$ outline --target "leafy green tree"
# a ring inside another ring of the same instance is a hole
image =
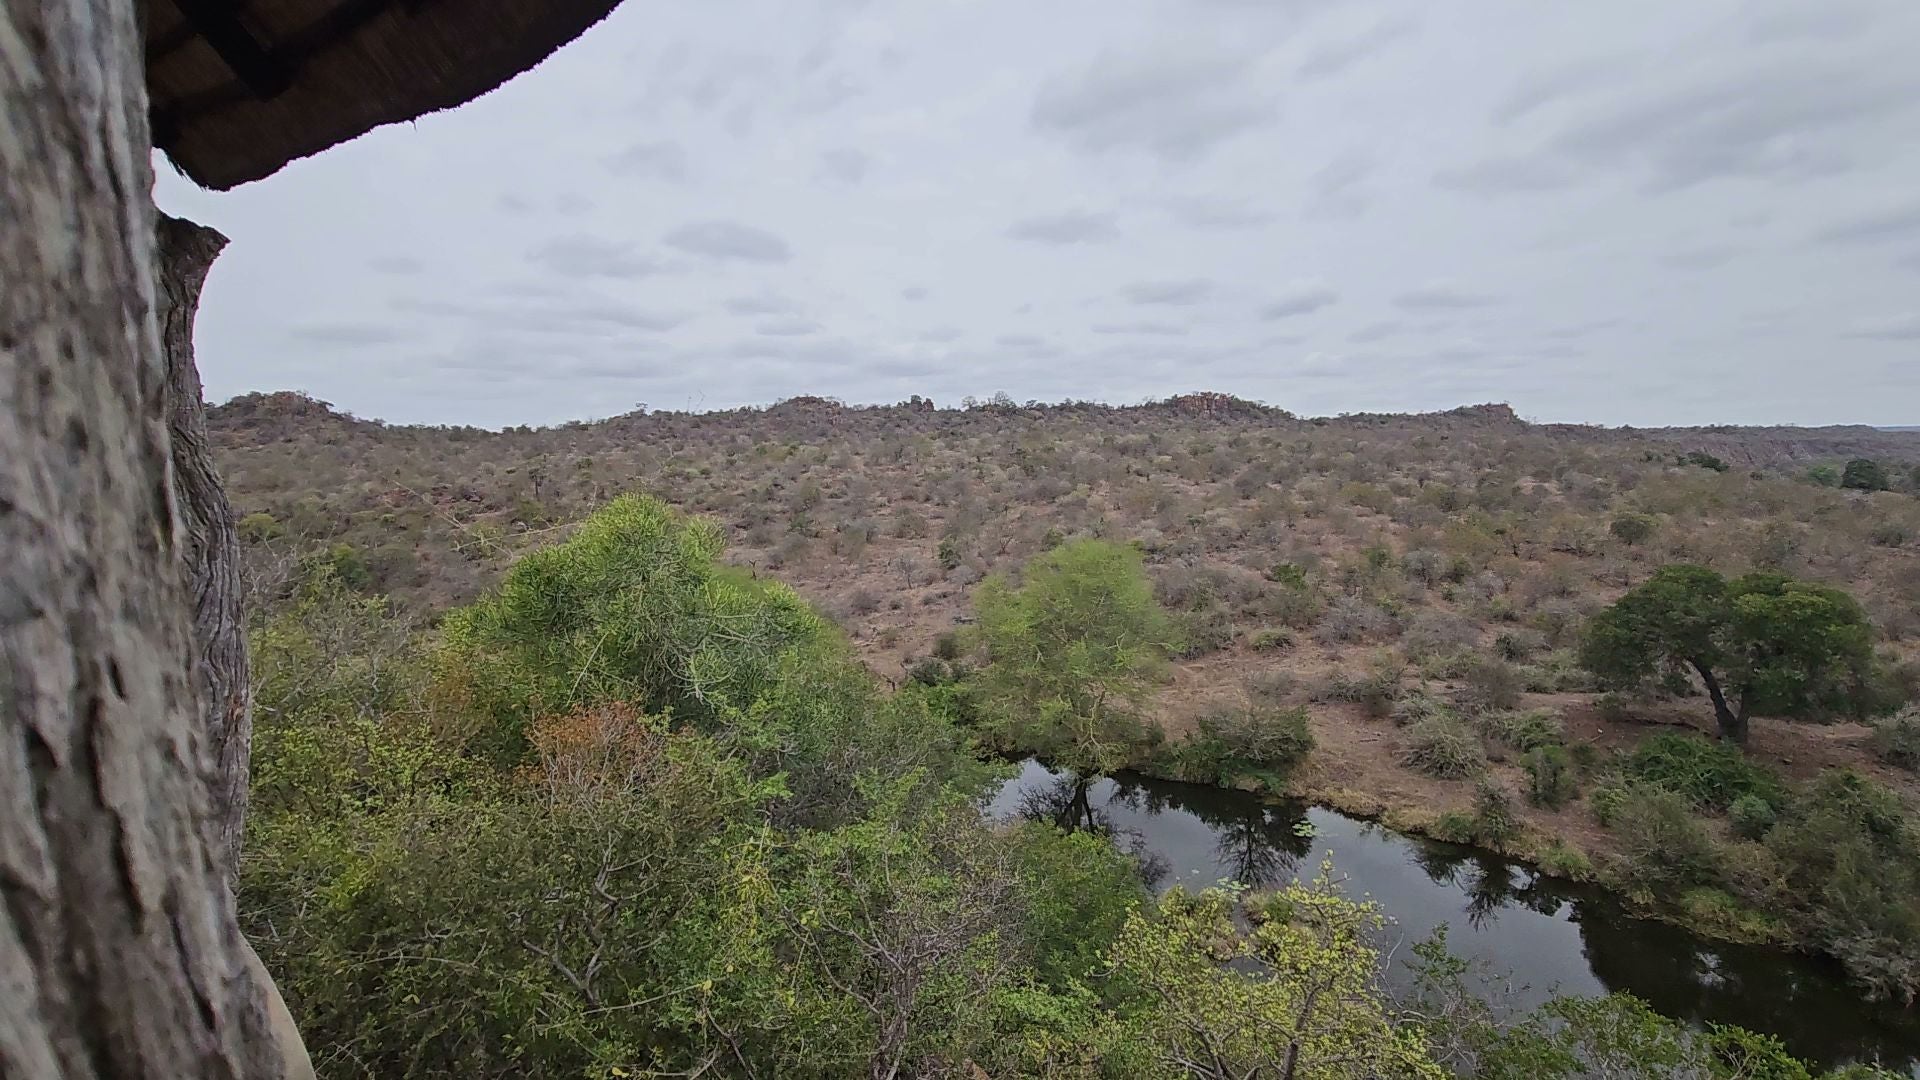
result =
[[[1809,467],[1806,472],[1806,476],[1809,481],[1819,486],[1828,487],[1835,487],[1839,485],[1841,477],[1840,470],[1831,464],[1821,463]]]
[[[1752,714],[1808,718],[1862,714],[1871,706],[1872,628],[1859,604],[1841,590],[1772,573],[1753,573],[1729,582],[1706,566],[1668,565],[1589,621],[1581,646],[1581,663],[1607,683],[1623,688],[1635,686],[1664,669],[1684,667],[1697,674],[1712,700],[1721,735],[1743,744]]]
[[[1873,459],[1863,458],[1855,458],[1847,462],[1841,475],[1840,486],[1847,489],[1870,491],[1884,491],[1890,487],[1890,480],[1884,467]]]
[[[1371,940],[1384,922],[1376,904],[1348,901],[1333,884],[1328,866],[1309,884],[1293,883],[1273,893],[1249,896],[1237,889],[1172,890],[1163,897],[1155,917],[1136,915],[1128,921],[1112,951],[1114,978],[1141,991],[1138,1003],[1121,1010],[1119,1021],[1125,1043],[1144,1067],[1126,1075],[1209,1078],[1272,1077],[1381,1078],[1439,1078],[1447,1075],[1428,1055],[1419,1026],[1395,1023],[1377,987],[1379,958]]]
[[[976,594],[980,636],[989,659],[980,676],[982,717],[1009,744],[1040,755],[1085,777],[1124,766],[1143,739],[1145,730],[1138,710],[1155,684],[1175,635],[1171,622],[1155,600],[1138,552],[1128,545],[1083,538],[1037,556],[1026,565],[1023,585],[1017,588],[999,574],[986,580]]]
[[[787,587],[717,562],[725,544],[718,527],[703,519],[683,517],[656,499],[623,495],[587,519],[566,542],[522,557],[496,592],[447,617],[437,682],[447,712],[486,720],[478,734],[484,751],[509,765],[526,752],[523,732],[535,718],[608,701],[627,701],[647,713],[712,728],[725,707],[749,708],[788,672],[830,662],[845,652],[824,619]]]
[[[1609,533],[1631,548],[1647,539],[1652,534],[1654,527],[1653,519],[1644,514],[1634,513],[1624,513],[1615,517],[1609,524]]]

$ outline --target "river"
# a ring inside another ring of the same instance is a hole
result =
[[[1226,878],[1258,886],[1312,875],[1329,851],[1348,895],[1376,899],[1392,922],[1384,945],[1390,956],[1406,957],[1408,947],[1445,923],[1452,952],[1476,962],[1490,976],[1486,986],[1521,1008],[1555,995],[1631,992],[1665,1015],[1694,1023],[1723,1022],[1778,1036],[1795,1055],[1825,1066],[1871,1060],[1920,1078],[1920,1015],[1863,1001],[1833,962],[1779,949],[1711,941],[1658,921],[1633,916],[1607,891],[1554,879],[1478,849],[1408,836],[1332,811],[1236,791],[1123,774],[1096,782],[1076,804],[1071,781],[1030,760],[997,794],[988,811],[998,819],[1024,816],[1110,830],[1116,841],[1143,856],[1156,890],[1182,884],[1200,888]]]

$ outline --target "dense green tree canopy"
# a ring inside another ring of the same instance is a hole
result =
[[[1847,461],[1841,476],[1840,485],[1844,488],[1869,491],[1883,491],[1889,488],[1890,480],[1884,467],[1876,460],[1865,458],[1856,458]]]
[[[989,663],[981,675],[982,709],[988,723],[1010,742],[1082,774],[1103,773],[1123,765],[1145,734],[1137,710],[1153,686],[1175,636],[1172,624],[1155,599],[1138,551],[1126,545],[1082,538],[1039,555],[1027,564],[1019,588],[1000,575],[983,582],[974,599]]]
[[[1590,620],[1580,649],[1583,664],[1604,680],[1618,686],[1634,686],[1667,667],[1687,667],[1700,678],[1713,701],[1722,735],[1743,742],[1751,714],[1815,719],[1863,713],[1869,707],[1872,670],[1872,628],[1859,604],[1841,590],[1768,572],[1748,574],[1730,582],[1709,568],[1683,564],[1667,566]]]

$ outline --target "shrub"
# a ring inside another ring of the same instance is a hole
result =
[[[1296,563],[1283,562],[1276,564],[1268,569],[1265,576],[1268,580],[1294,590],[1306,591],[1308,583],[1305,568]]]
[[[1246,680],[1245,689],[1248,698],[1254,702],[1266,704],[1278,704],[1290,696],[1294,688],[1294,677],[1288,672],[1277,670],[1269,670],[1255,673]]]
[[[1578,881],[1589,880],[1593,874],[1592,863],[1583,852],[1566,844],[1563,839],[1557,837],[1540,853],[1539,864],[1544,872],[1552,876]]]
[[[1454,653],[1473,647],[1479,641],[1479,630],[1472,622],[1455,615],[1437,612],[1427,612],[1419,615],[1410,621],[1402,637],[1402,644],[1407,656],[1415,661]]]
[[[1206,714],[1198,722],[1198,739],[1216,742],[1220,756],[1220,781],[1229,780],[1232,773],[1248,771],[1283,772],[1299,762],[1312,750],[1314,744],[1305,708],[1275,709],[1249,705]]]
[[[1767,838],[1767,845],[1784,869],[1788,892],[1811,907],[1814,925],[1823,945],[1874,995],[1912,1001],[1920,987],[1920,913],[1912,899],[1920,890],[1920,832],[1897,793],[1850,770],[1831,768],[1796,798]]]
[[[1284,627],[1268,627],[1255,630],[1249,637],[1249,646],[1256,651],[1271,651],[1289,648],[1294,644],[1294,635],[1292,630]]]
[[[1782,785],[1773,774],[1749,761],[1734,747],[1693,735],[1662,733],[1642,741],[1628,757],[1623,768],[1630,779],[1681,795],[1694,808],[1722,810],[1743,796],[1753,796],[1775,805],[1783,799]]]
[[[1855,458],[1846,463],[1841,476],[1840,484],[1842,488],[1867,491],[1886,491],[1890,484],[1885,468],[1874,460],[1865,458]]]
[[[1537,630],[1519,627],[1504,630],[1495,637],[1494,650],[1503,659],[1516,662],[1524,660],[1550,647],[1547,634]]]
[[[1405,727],[1432,718],[1454,716],[1451,709],[1444,701],[1424,692],[1417,691],[1402,697],[1394,703],[1391,713],[1391,718],[1396,726]]]
[[[1612,827],[1629,792],[1628,787],[1615,781],[1597,786],[1588,797],[1588,805],[1597,823],[1604,827]]]
[[[1659,788],[1640,784],[1628,790],[1613,812],[1611,828],[1618,834],[1622,848],[1620,872],[1624,881],[1644,890],[1662,890],[1711,883],[1716,877],[1720,859],[1713,840],[1684,795]]]
[[[1896,716],[1882,721],[1875,726],[1872,743],[1876,755],[1887,764],[1909,771],[1920,771],[1920,708],[1909,707]]]
[[[1564,740],[1563,726],[1558,715],[1547,708],[1520,711],[1507,711],[1484,714],[1479,719],[1480,726],[1487,736],[1515,750],[1526,752],[1549,746],[1559,746]]]
[[[1729,823],[1735,834],[1750,840],[1760,840],[1775,824],[1777,817],[1774,805],[1758,795],[1748,794],[1734,799],[1728,809]]]
[[[1353,675],[1343,671],[1333,672],[1312,691],[1311,699],[1317,702],[1336,701],[1361,704],[1370,717],[1384,718],[1390,715],[1400,693],[1401,668],[1387,658],[1379,656],[1364,675]]]
[[[1395,626],[1391,616],[1377,606],[1353,597],[1342,597],[1330,607],[1315,626],[1314,634],[1317,641],[1325,645],[1345,644],[1380,639],[1390,635]]]
[[[1411,725],[1407,730],[1399,761],[1405,766],[1426,775],[1443,779],[1461,779],[1481,773],[1487,764],[1479,737],[1461,721],[1447,716],[1436,716]]]
[[[1578,796],[1578,786],[1570,756],[1564,747],[1557,745],[1547,745],[1529,751],[1521,762],[1528,776],[1527,799],[1534,805],[1556,810]]]
[[[1486,656],[1478,659],[1465,673],[1465,685],[1456,697],[1461,707],[1474,712],[1511,709],[1519,704],[1522,691],[1521,683],[1517,673],[1511,665],[1496,657]]]
[[[1473,833],[1475,842],[1494,848],[1502,847],[1518,835],[1521,829],[1521,822],[1514,809],[1511,798],[1505,788],[1491,778],[1483,777],[1476,783],[1473,816]]]
[[[1181,646],[1172,652],[1176,657],[1189,659],[1211,654],[1228,648],[1234,640],[1235,628],[1230,614],[1218,604],[1208,605],[1181,613],[1178,619],[1180,630]]]

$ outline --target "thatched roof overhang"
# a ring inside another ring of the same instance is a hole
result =
[[[463,104],[532,67],[606,16],[619,0],[145,0],[147,77],[154,142],[191,180],[219,191],[270,175],[288,163],[385,125]]]

